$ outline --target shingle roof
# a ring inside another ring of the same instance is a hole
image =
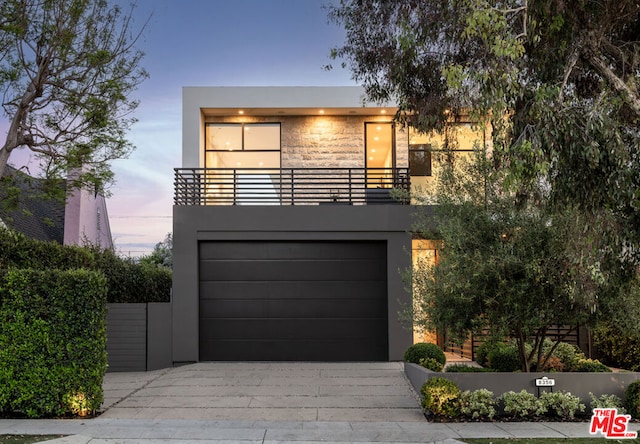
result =
[[[65,205],[64,201],[45,197],[42,191],[43,181],[32,177],[8,165],[5,169],[4,179],[13,178],[10,185],[19,188],[17,205],[7,205],[8,192],[6,183],[0,182],[0,220],[8,227],[35,239],[50,241],[52,240],[62,244],[64,239],[64,225]]]

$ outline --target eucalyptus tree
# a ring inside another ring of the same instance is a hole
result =
[[[141,66],[142,52],[135,47],[145,25],[135,28],[132,9],[123,11],[119,5],[112,5],[106,0],[2,0],[0,7],[0,88],[2,92],[2,105],[8,124],[6,137],[0,148],[0,177],[13,151],[24,148],[35,154],[47,178],[65,177],[70,170],[81,171],[73,176],[69,189],[84,185],[101,190],[113,177],[109,161],[127,156],[134,148],[126,138],[126,132],[135,121],[133,113],[139,103],[132,98],[133,91],[148,75]]]
[[[398,102],[397,121],[423,131],[442,131],[462,116],[469,116],[491,130],[490,173],[502,207],[510,216],[515,232],[518,245],[490,237],[505,234],[487,206],[444,205],[460,236],[474,234],[466,231],[460,211],[471,208],[484,215],[487,252],[499,252],[493,256],[469,256],[483,250],[465,244],[458,252],[469,251],[467,257],[453,255],[452,237],[445,239],[442,260],[461,261],[455,266],[470,271],[467,275],[454,273],[446,280],[445,267],[437,266],[437,285],[453,285],[463,298],[462,285],[466,283],[469,298],[477,296],[468,280],[474,270],[491,270],[475,267],[501,257],[503,247],[530,253],[534,264],[538,258],[530,232],[550,241],[539,250],[554,253],[549,257],[560,262],[543,269],[562,297],[524,291],[506,307],[523,307],[529,301],[556,301],[556,308],[587,316],[578,323],[592,322],[600,316],[618,316],[619,323],[638,328],[624,309],[639,304],[627,287],[635,283],[640,254],[640,0],[601,1],[595,0],[341,0],[328,8],[329,18],[346,29],[346,42],[330,51],[333,58],[351,70],[353,78],[363,85],[369,100]],[[449,316],[449,325],[470,329],[470,311],[488,306],[459,299],[459,321]],[[424,283],[429,287],[433,277],[427,274]],[[433,309],[433,300],[426,299],[425,307]],[[494,327],[500,327],[498,318],[494,318]]]
[[[594,0],[401,0],[341,0],[329,10],[329,18],[346,29],[346,42],[332,51],[332,56],[352,71],[353,78],[363,85],[370,99],[377,101],[391,100],[399,104],[398,120],[423,131],[440,130],[458,116],[470,113],[477,120],[491,125],[496,167],[507,167],[510,174],[504,179],[525,198],[541,198],[531,194],[541,181],[548,184],[547,202],[558,206],[575,205],[594,214],[602,229],[617,227],[611,239],[617,243],[617,252],[638,260],[640,253],[636,244],[640,236],[640,66],[640,0],[624,0],[613,2]]]

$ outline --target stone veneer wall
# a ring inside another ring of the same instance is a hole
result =
[[[208,118],[206,123],[213,122],[226,123],[230,122],[245,123],[281,122],[281,167],[286,168],[364,168],[364,146],[365,122],[388,122],[392,119],[387,116],[295,116],[249,117],[238,117]],[[408,132],[396,124],[396,167],[408,167]]]

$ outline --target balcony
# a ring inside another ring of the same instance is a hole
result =
[[[174,205],[361,205],[384,204],[407,204],[407,201],[393,197],[392,189],[404,191],[401,195],[407,196],[410,189],[408,168],[329,168],[231,169],[179,168],[175,170],[174,190]]]

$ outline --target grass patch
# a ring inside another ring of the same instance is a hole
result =
[[[640,442],[634,439],[624,439],[624,440],[600,438],[515,438],[511,439],[507,438],[495,438],[471,439],[465,438],[464,442],[468,444],[631,444]]]
[[[66,436],[67,435],[0,435],[0,444],[29,444],[36,443],[59,438]]]

